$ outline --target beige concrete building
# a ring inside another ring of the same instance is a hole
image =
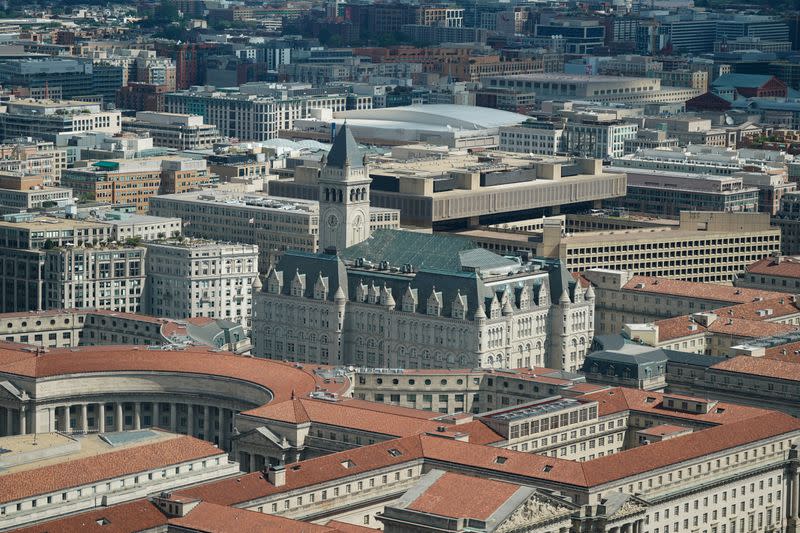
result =
[[[595,330],[597,335],[618,334],[626,323],[641,322],[649,322],[694,313],[712,312],[717,309],[734,305],[779,298],[785,296],[776,291],[749,289],[709,283],[684,281],[658,277],[633,275],[629,272],[598,268],[582,271],[581,276],[592,284],[596,295]]]
[[[470,238],[483,247],[501,254],[527,254],[561,259],[570,271],[575,272],[598,268],[630,271],[637,275],[653,276],[700,282],[730,282],[751,263],[777,252],[780,248],[780,230],[770,226],[768,213],[727,213],[682,211],[679,225],[607,231],[590,231],[565,235],[560,220],[547,221],[542,232],[527,232],[480,229],[459,231],[459,235]]]
[[[503,531],[521,529],[537,533],[557,531],[670,532],[706,528],[729,532],[793,531],[799,516],[796,440],[800,437],[800,424],[791,415],[709,399],[573,383],[571,393],[497,408],[477,415],[450,416],[346,398],[351,391],[347,372],[328,373],[280,363],[197,350],[161,351],[116,348],[64,350],[38,354],[2,345],[0,359],[18,363],[0,365],[5,381],[0,426],[13,434],[42,433],[53,426],[66,433],[91,432],[98,426],[146,427],[156,422],[234,449],[248,473],[176,491],[161,503],[211,505],[217,510],[190,523],[191,510],[182,524],[208,528],[233,508],[238,511],[237,525],[248,524],[255,530],[278,530],[277,526],[254,525],[247,513],[308,522],[322,533],[352,531],[355,526],[384,524],[386,531],[404,531],[397,524],[413,524],[417,530],[459,532],[492,518]],[[536,386],[546,379],[516,380],[504,373],[486,373],[500,390]],[[128,513],[127,530],[142,530],[145,513]],[[208,463],[178,472],[201,476],[218,465]],[[66,530],[68,517],[45,524],[49,531]],[[458,379],[463,373],[438,372],[438,379]],[[400,373],[386,378],[415,379],[415,374]],[[131,372],[128,360],[135,355],[138,370]],[[439,383],[431,382],[431,394],[439,393]]]
[[[201,150],[213,148],[215,143],[221,140],[217,127],[203,122],[203,116],[169,113],[161,113],[149,111],[141,111],[136,113],[135,119],[125,119],[122,123],[122,130],[139,134],[147,133],[152,137],[154,146],[183,150]]]
[[[249,330],[252,313],[252,285],[258,275],[258,247],[254,245],[196,239],[176,239],[145,243],[148,255],[147,270],[147,294],[144,309],[148,314],[158,317],[178,318],[193,318],[200,317],[226,319],[237,323]]]
[[[297,250],[315,252],[319,250],[319,202],[275,197],[257,193],[243,194],[218,190],[208,190],[181,194],[156,196],[151,199],[150,213],[157,216],[183,219],[183,232],[185,236],[258,245],[259,252],[259,271],[265,274],[280,255],[287,250]],[[392,209],[371,208],[369,212],[371,230],[381,227],[400,227],[399,212]]]
[[[447,227],[451,225],[472,225],[530,217],[532,212],[551,214],[565,205],[596,202],[625,194],[626,182],[625,175],[605,173],[600,160],[556,158],[495,151],[474,153],[464,150],[442,152],[441,148],[424,145],[394,147],[391,155],[370,160],[371,205],[400,210],[403,224],[424,227]],[[270,193],[283,196],[318,199],[319,169],[302,167],[295,170],[294,179],[269,182]]]

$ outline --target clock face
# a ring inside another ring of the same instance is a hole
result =
[[[338,226],[339,222],[338,218],[336,214],[330,214],[327,218],[327,223],[329,227],[334,228]]]

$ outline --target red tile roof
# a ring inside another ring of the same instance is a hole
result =
[[[775,258],[769,257],[755,262],[747,267],[747,273],[760,274],[790,278],[800,278],[800,258],[796,257],[782,257],[779,262]]]
[[[486,520],[502,506],[516,492],[520,489],[520,485],[483,478],[458,474],[450,472],[446,472],[405,508],[415,511],[452,518],[471,518],[479,520]]]
[[[14,533],[130,533],[134,531],[141,531],[167,525],[167,518],[156,506],[146,500],[142,499],[122,504],[97,509],[82,513],[42,522],[26,527],[10,530]]]
[[[398,437],[409,436],[425,432],[434,432],[443,425],[452,433],[468,433],[472,442],[473,432],[477,441],[481,443],[497,442],[503,438],[479,421],[457,425],[447,422],[432,420],[438,413],[357,400],[329,401],[304,398],[291,400],[277,404],[272,403],[240,413],[244,415],[295,424],[312,422]]]
[[[190,347],[179,350],[154,350],[136,346],[93,346],[51,349],[39,356],[29,348],[20,350],[19,345],[0,342],[0,373],[33,377],[48,377],[82,373],[109,372],[164,372],[225,377],[255,384],[269,389],[274,396],[274,401],[288,400],[292,394],[304,395],[319,387],[333,392],[344,393],[349,389],[349,381],[345,378],[342,383],[329,382],[314,373],[315,366],[298,367],[292,364],[271,360],[240,356],[203,347]]]
[[[223,505],[233,505],[279,493],[377,469],[383,467],[422,459],[422,448],[419,435],[379,443],[316,458],[292,464],[286,466],[286,484],[278,488],[266,481],[262,473],[256,472],[181,490],[179,494]],[[342,465],[348,460],[353,461],[348,467]],[[397,451],[390,454],[390,450]]]
[[[329,527],[290,519],[272,515],[210,503],[201,502],[184,517],[171,518],[168,523],[179,527],[183,530],[205,533],[233,533],[256,532],[285,533],[335,533],[336,530]]]
[[[648,276],[634,276],[623,286],[625,290],[642,293],[649,293],[667,296],[675,296],[729,303],[746,303],[751,302],[756,298],[772,298],[787,295],[778,292],[729,286],[707,283],[695,282]]]
[[[746,356],[739,356],[733,358],[727,359],[712,366],[711,369],[741,374],[757,376],[780,379],[791,381],[800,381],[800,362],[794,362],[765,358]]]
[[[131,447],[94,456],[6,474],[0,476],[0,503],[12,502],[39,495],[58,492],[71,488],[167,466],[218,455],[225,453],[212,444],[192,437],[181,436],[157,442]]]

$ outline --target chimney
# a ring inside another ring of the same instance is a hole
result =
[[[284,465],[277,465],[275,466],[270,466],[267,472],[267,481],[277,487],[285,486],[286,480],[286,473]]]

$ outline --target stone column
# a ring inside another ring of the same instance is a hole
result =
[[[115,405],[115,431],[120,432],[124,430],[124,408],[122,402],[117,402]]]
[[[65,415],[64,424],[64,431],[69,434],[73,429],[71,423],[71,406],[67,404],[64,408],[64,417]]]
[[[194,407],[191,403],[187,404],[187,435],[194,436]]]
[[[137,430],[141,429],[141,402],[134,402],[134,429]]]
[[[98,414],[97,412],[98,421],[97,425],[99,433],[105,433],[105,403],[98,403]]]
[[[88,433],[88,405],[84,403],[80,405],[80,416],[81,432],[84,434]]]
[[[26,407],[23,405],[21,405],[19,411],[19,417],[20,435],[27,435],[27,418]]]
[[[177,430],[177,407],[175,403],[170,403],[170,431],[176,434]]]
[[[13,410],[9,407],[5,408],[6,417],[6,421],[5,436],[9,436],[13,435]]]
[[[54,406],[48,409],[49,418],[48,425],[48,429],[52,432],[57,431],[58,428],[57,423],[57,408],[58,407]]]
[[[256,470],[256,458],[255,453],[250,452],[249,456],[250,456],[249,472],[255,472]]]
[[[210,441],[211,437],[210,433],[211,431],[210,416],[210,409],[208,405],[205,405],[203,409],[203,434],[205,440]]]
[[[218,433],[218,446],[223,449],[226,449],[225,442],[226,427],[225,422],[225,409],[221,407],[218,410],[218,426],[219,424]]]

